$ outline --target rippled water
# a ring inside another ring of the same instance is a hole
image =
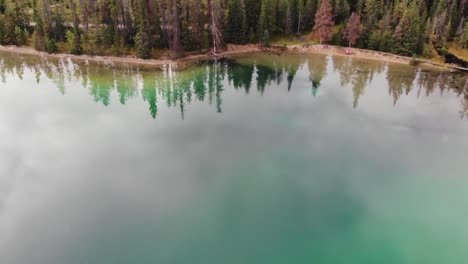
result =
[[[203,64],[176,73],[169,65],[163,72],[141,72],[130,66],[115,70],[101,66],[0,53],[0,264],[42,264],[233,263],[331,263],[415,263],[454,264],[465,263],[468,257],[468,94],[465,75],[380,62],[316,55],[254,55],[233,61]]]

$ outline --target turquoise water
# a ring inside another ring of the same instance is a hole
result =
[[[141,72],[130,66],[117,69],[89,64],[78,65],[68,60],[57,61],[0,53],[0,264],[29,264],[242,263],[415,263],[454,264],[465,263],[468,258],[468,97],[465,74],[348,58],[317,55],[254,55],[236,60],[198,65],[177,73],[168,65],[163,72]]]

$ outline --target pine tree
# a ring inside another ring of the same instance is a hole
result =
[[[254,29],[252,28],[250,28],[249,31],[248,37],[248,41],[251,43],[255,43],[257,40]]]
[[[182,16],[184,21],[182,27],[186,35],[181,38],[184,43],[184,48],[192,50],[198,50],[202,49],[203,35],[204,31],[203,8],[204,7],[202,1],[186,0],[182,2],[183,7]]]
[[[98,33],[101,43],[107,46],[114,46],[115,44],[119,45],[119,39],[118,24],[115,18],[112,14],[112,11],[116,9],[115,2],[114,0],[104,0],[100,2],[99,9],[100,11],[97,20],[103,25],[100,29]],[[70,0],[70,8],[77,8],[73,0]],[[73,15],[73,20],[78,21],[75,15]],[[74,35],[74,29],[72,32]],[[69,36],[68,32],[66,36]]]
[[[64,41],[64,38],[66,33],[66,29],[64,17],[61,10],[56,5],[55,12],[52,17],[53,25],[53,29],[52,38],[56,41],[60,42]]]
[[[0,14],[5,14],[6,8],[6,1],[4,0],[0,0]]]
[[[461,12],[459,12],[459,8],[458,1],[454,0],[452,2],[450,13],[450,20],[448,25],[450,25],[451,26],[447,28],[447,40],[450,41],[455,37],[457,30],[460,25],[461,19]]]
[[[393,45],[394,40],[393,35],[393,29],[391,26],[392,20],[392,16],[390,12],[387,12],[387,13],[384,17],[379,25],[379,34],[380,32],[378,47],[374,47],[374,50],[375,49],[386,52],[390,52]]]
[[[0,15],[0,45],[4,44],[4,40],[5,30],[3,16]]]
[[[276,14],[275,9],[273,4],[274,0],[262,0],[261,10],[260,15],[258,27],[258,32],[262,32],[262,35],[265,30],[268,30],[270,33],[275,31],[276,19],[275,12]]]
[[[88,1],[82,0],[80,0],[79,3],[80,13],[82,14],[82,18],[81,20],[84,27],[84,30],[86,36],[88,32],[89,22],[89,9],[90,9]]]
[[[58,50],[57,44],[55,40],[53,39],[55,38],[48,38],[46,48],[46,52],[49,53],[56,53]]]
[[[348,16],[350,11],[350,7],[348,1],[346,0],[336,0],[335,8],[334,10],[335,22],[338,23],[345,21]]]
[[[459,43],[465,50],[468,46],[468,20],[464,25],[463,32],[459,40]]]
[[[51,6],[49,0],[40,0],[38,8],[42,11],[41,13],[44,31],[45,34],[47,39],[51,38],[53,35],[53,26],[52,15]]]
[[[149,22],[150,22],[149,9],[148,2],[145,0],[138,0],[136,4],[138,6],[136,7],[137,13],[136,17],[137,27],[137,33],[135,36],[135,42],[137,57],[147,59],[151,57],[151,46],[152,48],[151,42],[150,35],[151,30]]]
[[[355,45],[359,36],[361,32],[361,26],[360,17],[358,13],[353,12],[350,17],[343,32],[343,37],[349,44],[349,46]]]
[[[289,1],[287,1],[287,7],[285,17],[285,33],[289,35],[290,34],[292,33],[292,16],[291,5]]]
[[[317,8],[318,0],[306,0],[306,4],[304,10],[304,28],[309,29],[311,29],[314,25],[314,19]]]
[[[417,7],[414,1],[409,8],[405,12],[400,22],[396,28],[394,33],[395,43],[393,50],[396,53],[410,56],[416,53],[419,53],[418,48],[419,39],[421,36],[421,25]]]
[[[364,13],[367,17],[366,21],[370,23],[373,22],[378,21],[380,17],[382,17],[384,10],[384,4],[382,0],[366,0],[365,2],[364,9]]]
[[[14,30],[16,43],[14,43],[18,46],[22,46],[26,44],[26,37],[25,32],[19,27],[17,26],[16,25]]]
[[[241,44],[246,42],[247,28],[246,30],[247,22],[246,17],[245,10],[242,6],[240,0],[230,0],[228,7],[228,16],[226,28],[226,32],[225,37],[227,42]]]
[[[304,1],[302,0],[297,0],[297,34],[299,34],[301,29],[302,24],[304,15]]]
[[[69,41],[70,49],[70,53],[76,55],[81,55],[83,52],[81,40],[81,35],[79,31],[79,28],[75,26],[73,29],[73,31],[69,31],[67,34],[67,40]]]
[[[316,37],[320,38],[320,43],[321,45],[322,41],[327,41],[331,39],[332,35],[332,28],[334,24],[333,19],[332,13],[332,9],[329,3],[329,0],[322,0],[321,4],[315,16],[315,24],[313,29]]]
[[[383,14],[384,6],[382,0],[367,0],[365,1],[364,10],[364,18],[365,16],[364,25],[366,31],[370,31],[374,29],[378,24],[378,22],[381,18]]]
[[[268,30],[265,30],[263,35],[262,42],[263,46],[268,47],[270,46],[270,35]]]
[[[32,40],[32,45],[34,49],[41,51],[45,51],[46,49],[45,32],[44,34],[42,19],[38,12],[36,0],[34,0],[33,3],[33,19],[36,24],[35,29],[33,33]]]
[[[432,26],[433,38],[434,36],[433,41],[435,45],[441,47],[445,45],[446,43],[446,36],[445,32],[448,22],[449,19],[447,10],[442,11],[439,15],[438,15],[434,17],[433,28]]]
[[[247,22],[247,27],[249,30],[249,36],[251,32],[252,32],[255,36],[254,40],[258,38],[256,37],[259,24],[259,19],[262,1],[260,0],[243,0],[244,2],[246,16]],[[257,34],[260,35],[262,34]]]
[[[396,0],[393,5],[393,8],[387,11],[387,15],[389,13],[391,13],[392,17],[391,25],[392,27],[396,27],[402,18],[405,11],[408,7],[408,0]]]

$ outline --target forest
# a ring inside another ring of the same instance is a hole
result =
[[[239,44],[258,43],[268,45],[275,40],[284,40],[295,39],[300,43],[327,43],[345,46],[350,46],[410,56],[432,57],[452,46],[465,50],[468,43],[468,0],[0,0],[0,45],[30,46],[37,50],[52,53],[62,53],[98,55],[135,55],[140,58],[158,58],[164,52],[174,58],[196,51],[220,52],[227,43]]]

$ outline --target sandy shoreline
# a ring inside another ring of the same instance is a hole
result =
[[[269,49],[264,49],[258,45],[229,45],[225,51],[215,56],[211,54],[203,54],[189,55],[178,60],[162,59],[153,59],[145,60],[132,57],[100,56],[79,55],[65,54],[51,54],[37,51],[29,47],[5,46],[0,46],[0,51],[39,56],[46,58],[65,59],[70,59],[77,63],[87,63],[92,62],[110,67],[117,67],[132,64],[143,70],[160,70],[167,65],[171,65],[178,69],[183,69],[197,62],[211,60],[215,58],[230,58],[250,53],[261,52],[261,51],[279,53],[285,52],[300,53],[314,53],[338,56],[345,56],[353,58],[376,60],[386,62],[404,64],[409,64],[411,58],[403,56],[375,51],[352,48],[353,55],[345,55],[345,47],[333,46],[328,46],[328,48],[324,48],[320,45],[313,45],[306,47],[298,45],[292,45],[285,47],[276,46]],[[457,69],[449,65],[435,64],[428,60],[420,60],[422,64],[448,69],[449,68]]]

